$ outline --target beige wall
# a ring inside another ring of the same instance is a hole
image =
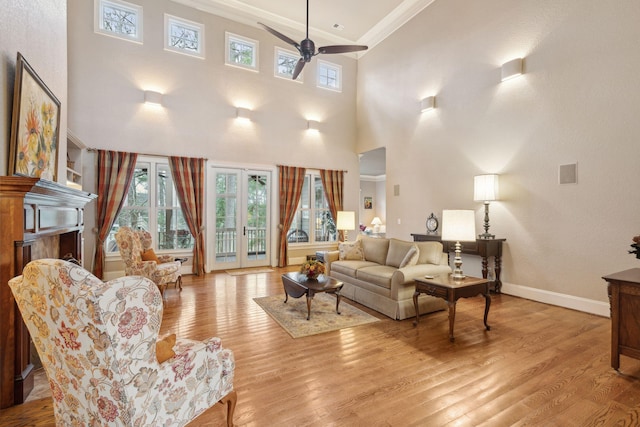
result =
[[[305,68],[303,84],[273,77],[274,45],[285,47],[280,41],[263,30],[234,22],[165,0],[130,0],[143,6],[144,26],[144,45],[137,44],[93,33],[93,1],[69,0],[69,128],[89,147],[165,155],[204,157],[223,165],[287,165],[346,170],[345,207],[355,211],[358,201],[358,159],[355,148],[356,140],[356,60],[343,55],[325,55],[323,59],[340,64],[343,72],[343,93],[318,89],[315,84],[316,58]],[[164,12],[204,24],[206,55],[204,60],[163,51],[163,20]],[[225,30],[259,41],[259,73],[224,65]],[[142,103],[145,88],[164,92],[164,109],[150,108]],[[253,111],[253,122],[247,126],[235,120],[236,106],[249,106]],[[307,133],[307,118],[320,121],[320,133],[315,135]],[[93,252],[93,241],[87,241],[88,253]],[[86,182],[93,182],[90,169]]]
[[[491,204],[491,232],[507,239],[503,276],[507,292],[608,314],[604,274],[638,266],[638,261],[626,252],[632,236],[638,234],[640,134],[640,81],[637,77],[640,61],[636,46],[640,36],[640,4],[634,0],[619,0],[614,5],[596,0],[486,1],[449,0],[436,2],[361,59],[358,64],[358,152],[387,146],[387,235],[406,238],[413,232],[423,231],[427,214],[453,208],[476,209],[478,230],[482,222],[482,204],[473,201],[473,175],[484,173],[501,173],[502,200]],[[524,76],[500,83],[500,64],[519,56],[525,57]],[[558,185],[558,165],[578,162],[578,185]],[[420,98],[436,94],[437,110],[420,115],[418,106]],[[470,272],[479,273],[477,261],[469,260]],[[393,197],[393,185],[400,185],[400,196]]]
[[[16,59],[19,51],[35,71],[60,101],[62,106],[61,119],[59,159],[65,159],[66,153],[67,92],[66,0],[34,0],[17,2],[13,0],[0,0],[0,8],[2,15],[0,26],[0,91],[2,95],[0,99],[0,175],[6,175],[8,171],[8,163],[10,134]],[[59,162],[58,181],[64,182],[66,178],[66,162]]]

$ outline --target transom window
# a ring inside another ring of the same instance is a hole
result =
[[[166,159],[139,156],[131,183],[123,206],[106,240],[106,247],[107,253],[119,252],[115,238],[115,234],[121,226],[125,226],[149,231],[152,236],[154,250],[159,252],[168,251],[174,252],[193,249],[194,241],[184,218],[178,199],[169,165]]]
[[[275,76],[301,83],[303,82],[303,73],[300,74],[296,80],[292,80],[293,74],[296,66],[300,57],[298,53],[277,47],[275,49],[274,74]]]
[[[317,70],[317,87],[341,92],[342,88],[342,67],[339,65],[320,60],[318,60]]]
[[[232,33],[227,32],[225,33],[226,45],[226,64],[243,68],[255,71],[258,71],[258,41],[243,37]]]
[[[311,172],[306,175],[304,180],[301,198],[297,208],[295,216],[287,235],[288,244],[305,243],[332,242],[337,239],[335,222],[331,214],[325,194],[321,178],[317,172]]]
[[[142,43],[143,37],[143,23],[142,6],[130,3],[120,0],[95,0],[94,7],[95,11],[94,24],[94,31],[101,34],[112,36],[135,42]]]
[[[205,57],[204,44],[204,25],[167,14],[165,14],[165,50],[203,58]]]

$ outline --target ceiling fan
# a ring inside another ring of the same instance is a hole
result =
[[[313,56],[320,54],[334,54],[360,51],[368,49],[368,46],[360,45],[334,45],[319,47],[316,53],[314,42],[309,37],[309,0],[307,0],[306,19],[306,38],[299,43],[268,26],[262,23],[258,22],[265,30],[287,43],[295,47],[299,52],[301,56],[297,63],[292,76],[294,80],[299,76],[306,63],[310,62]]]

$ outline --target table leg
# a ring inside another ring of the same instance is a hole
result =
[[[416,318],[414,322],[413,323],[414,326],[418,326],[417,325],[419,321],[419,311],[418,300],[419,292],[417,291],[415,291],[413,295],[413,301],[415,310],[415,314]]]
[[[495,292],[497,293],[501,293],[501,291],[502,283],[500,278],[501,272],[501,256],[496,254],[495,259],[495,265],[494,269],[495,273]]]
[[[341,300],[341,296],[339,291],[338,290],[335,294],[337,299],[336,304],[336,311],[339,316],[341,314],[339,310],[339,305]]]
[[[484,293],[485,301],[484,324],[486,328],[486,330],[490,330],[491,329],[487,322],[488,314],[490,308],[491,302],[490,293],[489,295],[489,291],[487,288],[487,292],[485,295]]]
[[[454,327],[456,308],[456,302],[449,302],[448,300],[449,310],[449,336],[450,342],[454,342],[455,338],[454,337]]]
[[[285,298],[284,303],[287,303],[288,299],[288,294],[285,289]]]
[[[309,293],[308,293],[306,298],[307,304],[308,313],[307,320],[310,320],[310,312],[311,302],[313,298],[313,294]]]

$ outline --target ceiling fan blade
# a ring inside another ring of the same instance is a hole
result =
[[[297,42],[274,29],[262,23],[258,22],[259,26],[260,25],[267,31],[273,35],[277,37],[283,41],[294,46],[299,50],[300,48],[299,44]]]
[[[344,53],[360,51],[368,49],[368,46],[358,45],[333,45],[331,46],[324,46],[318,48],[318,53],[325,54],[331,54]]]
[[[296,79],[303,69],[306,63],[304,60],[304,58],[300,58],[295,67],[292,78],[294,80]]]

